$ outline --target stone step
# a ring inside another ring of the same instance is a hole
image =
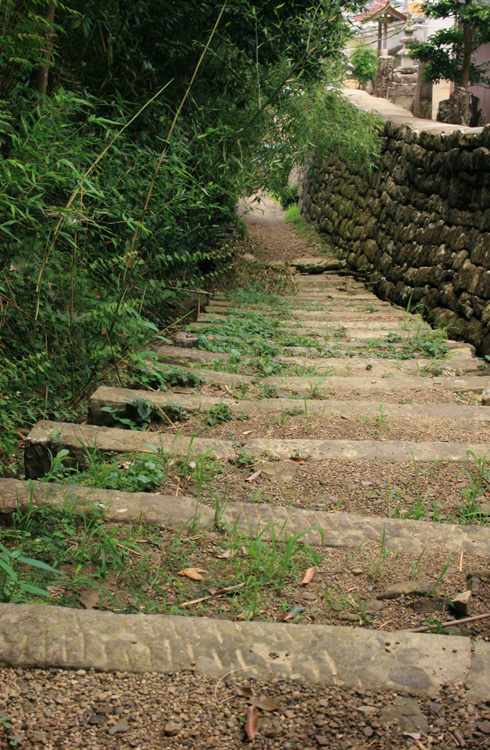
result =
[[[435,376],[425,377],[395,374],[388,377],[379,376],[373,377],[371,371],[369,377],[343,376],[271,376],[257,380],[254,376],[231,373],[181,365],[176,365],[177,369],[181,369],[184,373],[192,373],[199,376],[203,383],[214,384],[231,388],[246,385],[251,386],[255,383],[276,388],[285,393],[291,393],[302,396],[311,394],[312,389],[329,393],[334,392],[340,395],[343,391],[347,391],[351,400],[354,393],[371,393],[377,391],[384,391],[391,394],[397,393],[404,397],[409,397],[412,391],[430,394],[432,401],[437,401],[439,396],[446,394],[471,394],[478,397],[490,388],[490,377],[479,371],[467,376]]]
[[[394,306],[388,301],[382,300],[373,293],[367,290],[363,286],[356,289],[339,290],[333,286],[331,287],[322,287],[315,289],[301,289],[296,293],[281,295],[282,300],[293,303],[298,300],[305,301],[322,299],[335,301],[340,304],[348,304],[357,303],[365,306],[371,303],[380,307],[394,309],[401,309]],[[230,301],[229,295],[224,294],[213,294],[213,302],[226,301]]]
[[[488,527],[451,524],[363,515],[260,504],[229,502],[219,513],[219,525],[225,535],[234,528],[245,534],[278,539],[307,532],[304,540],[317,547],[343,547],[350,549],[358,547],[360,541],[385,542],[386,548],[399,553],[409,548],[417,554],[423,549],[444,548],[451,554],[490,557],[490,536]],[[95,505],[103,509],[104,516],[108,521],[126,523],[137,521],[146,522],[177,530],[193,521],[200,530],[211,530],[216,527],[217,518],[215,509],[193,497],[179,496],[137,492],[133,493],[36,481],[24,481],[12,479],[0,479],[0,514],[12,513],[19,509],[68,502],[81,511]]]
[[[298,274],[313,275],[318,275],[330,271],[336,271],[345,267],[346,265],[346,261],[332,256],[319,255],[317,256],[305,256],[294,259],[289,262],[289,265],[297,269]]]
[[[289,357],[279,356],[272,359],[289,364],[294,368],[311,368],[315,375],[332,373],[338,375],[350,376],[363,374],[380,376],[401,373],[421,372],[425,371],[430,372],[439,366],[447,370],[449,374],[478,372],[480,367],[479,361],[455,350],[445,358],[436,360],[425,358],[407,359],[364,357],[360,358],[332,357],[320,357],[312,358],[301,356]]]
[[[293,283],[300,289],[324,288],[355,289],[366,291],[366,286],[361,282],[356,281],[351,277],[325,273],[320,276],[312,277],[297,275],[293,277]]]
[[[274,356],[273,361],[282,362],[293,368],[314,368],[317,375],[328,373],[346,376],[359,375],[369,373],[369,378],[373,375],[379,376],[407,372],[423,372],[432,370],[435,366],[440,365],[453,375],[457,372],[463,373],[480,372],[481,362],[472,356],[471,352],[464,350],[452,350],[445,358],[438,360],[426,358],[407,359],[364,357],[360,358],[350,357],[334,357]],[[190,363],[200,365],[204,363],[209,363],[229,360],[231,355],[220,352],[213,353],[205,350],[174,347],[166,344],[154,350],[160,361],[178,365]],[[245,366],[251,360],[246,357],[239,361]]]
[[[108,407],[114,410],[124,410],[133,397],[142,400],[147,399],[163,408],[177,405],[189,413],[204,413],[217,405],[225,403],[235,415],[256,413],[277,415],[292,409],[309,415],[320,414],[330,418],[341,417],[345,419],[368,418],[380,417],[380,403],[373,401],[340,401],[334,400],[273,398],[257,401],[179,393],[169,392],[150,392],[143,390],[127,389],[101,386],[91,395],[89,403],[89,419],[92,424],[109,426],[116,424],[113,415],[101,409]],[[389,404],[383,405],[383,413],[385,417],[438,420],[442,419],[486,424],[490,423],[490,407],[449,404]]]
[[[364,330],[380,331],[406,335],[411,337],[420,333],[430,334],[433,329],[425,322],[418,322],[408,328],[402,327],[403,318],[398,319],[390,316],[369,316],[357,314],[344,315],[340,318],[324,311],[311,311],[284,316],[280,314],[276,316],[272,314],[271,317],[285,323],[305,323],[313,328],[324,327],[334,330],[340,326],[345,327],[347,331],[353,331],[355,335],[357,331]],[[206,312],[200,313],[197,319],[200,323],[213,321],[222,323],[226,321],[227,312],[210,312],[206,308]]]
[[[256,458],[267,454],[268,460],[285,459],[297,456],[319,460],[380,461],[392,462],[403,461],[429,462],[440,461],[463,464],[473,460],[469,453],[478,458],[485,457],[490,446],[471,443],[455,443],[402,441],[285,439],[252,438],[241,442],[240,447],[233,441],[217,439],[187,437],[165,432],[143,432],[104,427],[40,421],[32,428],[25,441],[25,469],[27,478],[39,478],[50,471],[53,455],[65,448],[75,463],[80,466],[85,466],[94,451],[104,454],[154,453],[160,451],[172,456],[188,459],[208,455],[224,461],[233,460],[241,450]]]
[[[342,314],[342,322],[349,321],[380,321],[397,324],[401,323],[405,318],[403,313],[396,314],[398,311],[391,312],[367,313],[344,311]],[[276,315],[276,309],[269,309],[264,308],[247,306],[213,305],[207,305],[204,309],[205,314],[217,316],[220,315],[226,316],[233,312],[245,310],[265,315],[267,314]],[[328,310],[323,310],[291,309],[287,314],[294,318],[304,320],[323,320],[339,322],[339,316],[336,312],[332,312]],[[276,316],[280,316],[280,311]]]
[[[343,311],[353,311],[364,312],[367,316],[377,311],[390,314],[394,311],[398,311],[405,315],[407,314],[406,310],[395,306],[381,300],[374,296],[370,300],[358,302],[343,299],[339,300],[335,300],[326,296],[322,293],[312,293],[308,295],[301,294],[290,296],[286,296],[282,298],[288,303],[288,307],[293,307],[301,309],[305,305],[310,308],[318,305],[322,308],[327,307],[329,311],[341,313]],[[220,301],[213,298],[213,305],[220,306]]]
[[[311,340],[311,346],[290,346],[286,343],[282,345],[271,339],[264,340],[258,337],[253,337],[248,340],[251,345],[257,342],[269,344],[271,347],[278,346],[286,356],[295,354],[309,356],[313,359],[317,357],[319,351],[325,352],[325,348],[334,353],[338,353],[339,356],[352,356],[352,349],[359,349],[359,356],[363,356],[363,352],[367,354],[371,351],[396,351],[404,349],[404,342],[379,341],[375,339],[346,341],[341,338],[325,342],[321,336],[316,336],[311,334],[307,337]],[[449,340],[445,340],[445,346],[450,350],[458,350],[462,352],[466,352],[475,355],[475,347],[469,343]],[[210,335],[206,334],[206,340],[210,346],[216,341],[219,347],[226,339],[225,335],[214,334]],[[295,334],[304,329],[292,328],[285,328],[281,332],[287,336]],[[409,359],[420,356],[420,351],[414,350],[412,357],[405,357]],[[487,362],[480,359],[479,364],[488,368]]]
[[[403,342],[379,341],[375,339],[371,340],[345,341],[341,338],[325,342],[322,337],[311,334],[307,337],[311,340],[311,346],[290,346],[286,343],[282,345],[271,339],[265,339],[257,337],[252,337],[247,341],[252,345],[256,342],[265,343],[273,347],[278,347],[285,356],[300,355],[308,356],[315,359],[320,351],[326,356],[325,348],[341,356],[352,356],[352,349],[359,349],[359,356],[363,356],[363,352],[367,354],[371,351],[397,351],[404,348]],[[469,343],[445,339],[446,349],[475,354],[475,347]],[[206,341],[210,347],[216,342],[218,349],[226,340],[226,336],[218,334],[205,334]],[[293,338],[302,329],[294,328],[282,328],[282,332],[286,337],[290,334]],[[194,344],[199,343],[193,333],[188,332],[188,341]],[[414,350],[412,358],[420,356],[420,351]],[[479,360],[480,365],[488,365],[483,360]],[[175,347],[179,347],[179,342],[176,338]]]
[[[0,659],[3,666],[42,669],[92,669],[105,672],[171,673],[186,669],[209,676],[219,681],[239,670],[246,670],[247,677],[264,680],[291,679],[315,685],[329,685],[353,689],[386,690],[434,695],[445,686],[465,684],[467,700],[475,703],[490,699],[490,644],[478,641],[472,646],[469,638],[421,633],[378,631],[335,626],[256,622],[233,622],[220,619],[151,614],[124,615],[105,612],[20,604],[0,604]]]
[[[293,305],[297,302],[314,304],[317,303],[324,303],[339,310],[357,308],[362,309],[371,308],[375,310],[386,310],[399,309],[390,304],[369,293],[363,296],[361,300],[356,299],[351,295],[342,294],[341,296],[328,292],[313,291],[308,293],[299,293],[296,295],[287,295],[282,298]]]
[[[286,317],[283,321],[284,325],[279,328],[279,332],[292,330],[328,336],[333,335],[338,335],[344,338],[371,339],[391,337],[395,335],[401,339],[412,339],[416,332],[401,329],[396,325],[392,326],[388,324],[375,322],[355,323],[347,327],[339,320],[329,322],[320,320],[297,321],[297,326],[293,326],[295,321]],[[213,316],[201,313],[196,321],[187,326],[189,331],[198,331],[212,323],[224,324],[225,318],[220,315]],[[431,327],[421,327],[422,332],[430,337]]]

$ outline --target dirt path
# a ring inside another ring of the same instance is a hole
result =
[[[0,681],[0,748],[239,748],[256,732],[255,746],[263,748],[357,750],[399,748],[484,748],[490,743],[490,647],[489,588],[490,584],[489,481],[486,460],[490,421],[481,399],[490,382],[486,367],[464,343],[446,341],[418,317],[384,303],[348,274],[343,264],[293,232],[274,203],[264,198],[246,217],[256,258],[247,255],[244,275],[251,283],[230,294],[217,294],[182,338],[155,349],[156,364],[128,373],[126,387],[101,387],[92,397],[88,425],[38,423],[26,441],[26,471],[33,483],[0,480],[0,509],[64,506],[68,499],[95,507],[124,557],[124,567],[107,570],[95,598],[73,580],[83,532],[71,531],[61,583],[52,588],[49,606],[0,604]],[[60,449],[79,464],[78,475],[63,470],[52,458]],[[6,521],[6,537],[19,540],[18,524]],[[149,464],[154,485],[144,493]],[[420,635],[406,630],[422,627],[432,632]],[[45,474],[59,483],[37,481]],[[33,556],[34,538],[24,553]],[[38,528],[38,551],[44,545]]]

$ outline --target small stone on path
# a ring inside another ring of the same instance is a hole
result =
[[[181,731],[183,727],[179,722],[170,721],[165,724],[164,728],[164,732],[166,736],[174,736],[178,735]]]
[[[129,730],[129,726],[127,722],[122,719],[112,726],[108,728],[108,734],[113,735],[120,733],[124,733]]]

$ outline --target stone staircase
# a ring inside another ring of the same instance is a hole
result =
[[[111,522],[146,521],[177,529],[194,517],[202,530],[238,528],[268,538],[301,533],[314,547],[354,550],[367,541],[414,555],[441,549],[454,559],[490,571],[490,535],[484,508],[476,524],[461,523],[445,479],[431,489],[431,507],[446,507],[445,523],[432,522],[430,514],[419,517],[406,500],[397,514],[379,500],[385,480],[436,465],[454,478],[459,470],[484,466],[490,439],[490,411],[481,405],[490,382],[486,364],[474,356],[471,345],[442,339],[422,319],[380,300],[341,268],[334,272],[294,274],[294,290],[283,297],[288,314],[253,303],[242,304],[240,310],[278,318],[281,341],[291,332],[308,340],[308,346],[279,345],[270,358],[274,373],[261,378],[245,369],[253,367],[254,341],[250,341],[250,356],[242,357],[233,371],[233,356],[219,351],[223,326],[240,304],[232,304],[226,295],[217,293],[190,329],[189,347],[162,345],[155,350],[162,368],[169,365],[200,377],[200,386],[157,391],[100,386],[90,399],[88,424],[40,422],[31,430],[25,446],[26,476],[30,481],[0,480],[0,496],[3,512],[23,504],[58,502],[69,491],[81,503],[98,502]],[[7,664],[165,672],[189,667],[216,677],[246,665],[249,673],[265,678],[279,676],[319,683],[433,693],[443,684],[466,682],[470,700],[490,700],[490,648],[483,618],[475,630],[455,636],[361,627],[267,622],[233,622],[208,618],[132,615],[0,604],[3,625],[0,637],[0,661]],[[52,456],[62,449],[81,467],[91,446],[103,454],[151,453],[160,449],[177,460],[213,456],[232,473],[240,455],[247,455],[256,479],[241,475],[228,503],[218,513],[204,495],[126,493],[37,482],[50,470]],[[147,398],[163,411],[178,407],[193,418],[224,403],[234,419],[225,427],[211,428],[205,437],[168,426],[148,433],[117,428],[117,418],[132,400]],[[252,488],[275,488],[275,503],[250,502]],[[440,348],[440,356],[429,356],[431,346]],[[208,350],[196,347],[206,339]],[[320,508],[318,492],[325,494]]]

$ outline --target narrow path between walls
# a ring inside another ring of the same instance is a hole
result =
[[[100,748],[238,748],[256,732],[255,746],[296,750],[321,747],[351,749],[488,747],[490,735],[490,551],[487,449],[490,442],[490,410],[483,405],[490,382],[485,363],[475,357],[471,346],[447,340],[417,315],[381,300],[352,277],[344,263],[287,227],[279,207],[264,198],[246,217],[256,249],[244,258],[248,284],[232,292],[215,294],[196,322],[177,335],[174,344],[156,344],[154,361],[132,374],[131,388],[102,386],[92,395],[87,424],[38,422],[26,440],[26,481],[0,480],[0,510],[16,532],[16,513],[28,519],[55,506],[86,511],[86,518],[101,518],[111,541],[97,547],[91,565],[103,555],[107,563],[98,585],[78,591],[73,569],[83,543],[74,534],[62,565],[65,578],[48,588],[51,598],[34,603],[0,603],[0,746]],[[88,550],[93,537],[86,526],[83,547]]]

